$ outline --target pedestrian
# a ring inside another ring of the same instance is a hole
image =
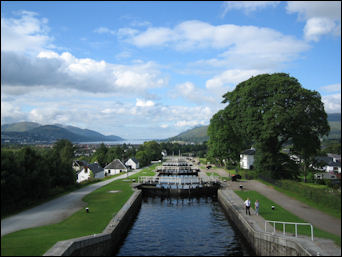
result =
[[[248,211],[249,215],[251,215],[250,212],[250,207],[251,203],[249,198],[247,198],[247,200],[245,202],[246,212],[246,216]]]
[[[258,217],[259,214],[259,202],[257,199],[255,202],[255,212]]]

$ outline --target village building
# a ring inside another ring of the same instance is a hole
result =
[[[316,162],[321,165],[317,165],[313,166],[313,168],[319,171],[332,172],[341,174],[341,163],[336,161],[335,162],[333,157],[325,156],[319,156],[315,158]]]
[[[87,164],[89,163],[83,162],[84,166],[77,172],[77,183],[87,180],[92,177],[95,178],[103,178],[105,177],[105,173],[103,168],[97,163]]]
[[[115,159],[104,168],[106,177],[107,176],[109,175],[113,175],[118,174],[122,172],[127,172],[127,168],[119,159]]]
[[[243,151],[240,155],[240,167],[243,169],[253,169],[254,161],[255,149],[253,148]]]
[[[139,161],[137,160],[133,157],[133,158],[128,159],[125,163],[126,167],[130,169],[134,170],[139,168]]]

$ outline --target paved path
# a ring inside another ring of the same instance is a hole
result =
[[[312,241],[310,237],[300,235],[296,238],[293,234],[288,233],[285,235],[281,232],[276,231],[275,236],[284,238],[284,237],[297,242],[301,244],[312,256],[341,256],[341,248],[336,245],[332,240],[321,238],[314,237],[314,241]],[[255,231],[265,232],[265,221],[262,216],[256,216],[253,209],[251,211],[251,215],[246,215],[243,200],[238,196],[230,189],[229,190],[229,185],[226,185],[223,190],[223,194],[227,200],[231,203],[235,210],[239,212],[242,216],[250,225]],[[267,224],[267,232],[273,234],[273,227]]]
[[[115,180],[128,177],[126,173],[119,176],[111,179],[93,184],[80,189],[65,195],[20,213],[1,220],[1,236],[9,233],[27,228],[36,227],[60,222],[88,204],[82,201],[82,199],[84,196],[101,187]],[[129,176],[134,174],[142,170],[140,169],[133,172],[128,173]]]
[[[285,209],[306,221],[314,225],[313,226],[336,235],[341,236],[341,219],[336,218],[329,215],[309,206],[286,195],[281,193],[270,186],[268,186],[256,180],[249,180],[247,181],[243,181],[235,182],[229,181],[227,182],[228,186],[231,190],[239,190],[240,183],[246,189],[256,191],[262,194]],[[222,169],[212,169],[207,172],[215,172],[222,176],[229,177],[226,171]]]
[[[324,213],[301,202],[283,194],[274,189],[273,188],[255,180],[250,180],[246,181],[234,182],[231,181],[227,182],[230,189],[235,190],[239,190],[239,185],[242,184],[244,189],[257,191],[265,196],[269,199],[283,207],[285,209],[306,221],[312,224],[313,226],[336,235],[341,236],[341,219],[336,218]]]

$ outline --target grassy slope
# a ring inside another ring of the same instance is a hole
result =
[[[235,193],[241,197],[244,201],[248,197],[250,198],[252,205],[253,210],[254,208],[254,203],[257,198],[260,202],[259,213],[265,220],[280,221],[294,222],[301,223],[305,223],[307,222],[284,209],[280,206],[267,198],[261,194],[255,191],[235,191]],[[337,236],[314,227],[314,237],[319,237],[331,239],[338,245],[341,246],[341,237]],[[311,235],[309,226],[298,226],[298,234],[310,236]],[[287,225],[285,230],[293,234],[295,233],[294,226]],[[282,231],[283,228],[281,224],[276,225],[276,229]],[[275,210],[273,212],[270,206],[275,206]],[[254,213],[252,210],[251,212],[252,216]]]
[[[8,234],[1,238],[1,255],[28,255],[26,256],[42,255],[58,241],[79,237],[102,232],[109,222],[126,202],[132,194],[131,182],[126,179],[122,179],[113,182],[94,191],[83,198],[83,201],[87,202],[89,207],[90,213],[85,213],[84,209],[82,209],[72,215],[65,220],[59,223],[35,228],[26,229]],[[149,176],[154,175],[154,165],[129,178],[138,178],[138,176]],[[121,190],[117,193],[108,193],[112,190]]]
[[[269,183],[262,180],[257,180],[260,182],[272,187],[276,190],[288,196],[306,204],[323,212],[337,218],[341,218],[341,210],[338,210],[330,208],[323,203],[309,199],[302,195],[298,193],[291,191],[289,191]],[[321,185],[316,185],[307,183],[297,182],[294,181],[293,183],[299,183],[306,186],[310,187],[323,188],[327,186]]]

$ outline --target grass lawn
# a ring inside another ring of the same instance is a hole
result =
[[[308,205],[334,217],[341,218],[341,209],[334,209],[319,201],[316,201],[309,199],[302,195],[296,192],[287,190],[274,185],[259,179],[258,180],[258,181],[272,187],[276,190],[289,196]],[[325,185],[318,185],[310,183],[296,182],[295,181],[292,183],[298,183],[305,186],[315,188],[327,188],[327,186]]]
[[[254,204],[256,199],[258,199],[260,203],[259,211],[259,215],[263,217],[266,220],[279,221],[292,222],[303,223],[307,223],[307,222],[293,214],[284,209],[280,206],[267,198],[261,194],[255,191],[233,191],[238,195],[244,200],[246,200],[248,196],[251,201],[251,205],[253,209],[250,213],[254,214]],[[314,238],[317,237],[332,239],[337,245],[341,246],[341,237],[332,234],[321,230],[315,227],[314,228]],[[311,236],[310,226],[298,226],[298,234],[306,235]],[[286,225],[286,232],[294,234],[295,230],[294,225]],[[282,232],[283,228],[283,224],[276,224],[276,229]],[[275,206],[275,210],[273,211],[270,206]]]
[[[88,203],[89,213],[86,213],[83,208],[60,223],[33,228],[26,229],[8,234],[1,238],[1,255],[16,255],[29,256],[42,255],[58,241],[84,236],[102,232],[109,222],[127,201],[132,194],[131,182],[126,179],[121,179],[112,182],[100,188],[85,196],[82,200]],[[144,173],[153,174],[153,165],[134,175],[134,178],[145,174]],[[109,193],[113,190],[120,191],[116,193]]]

